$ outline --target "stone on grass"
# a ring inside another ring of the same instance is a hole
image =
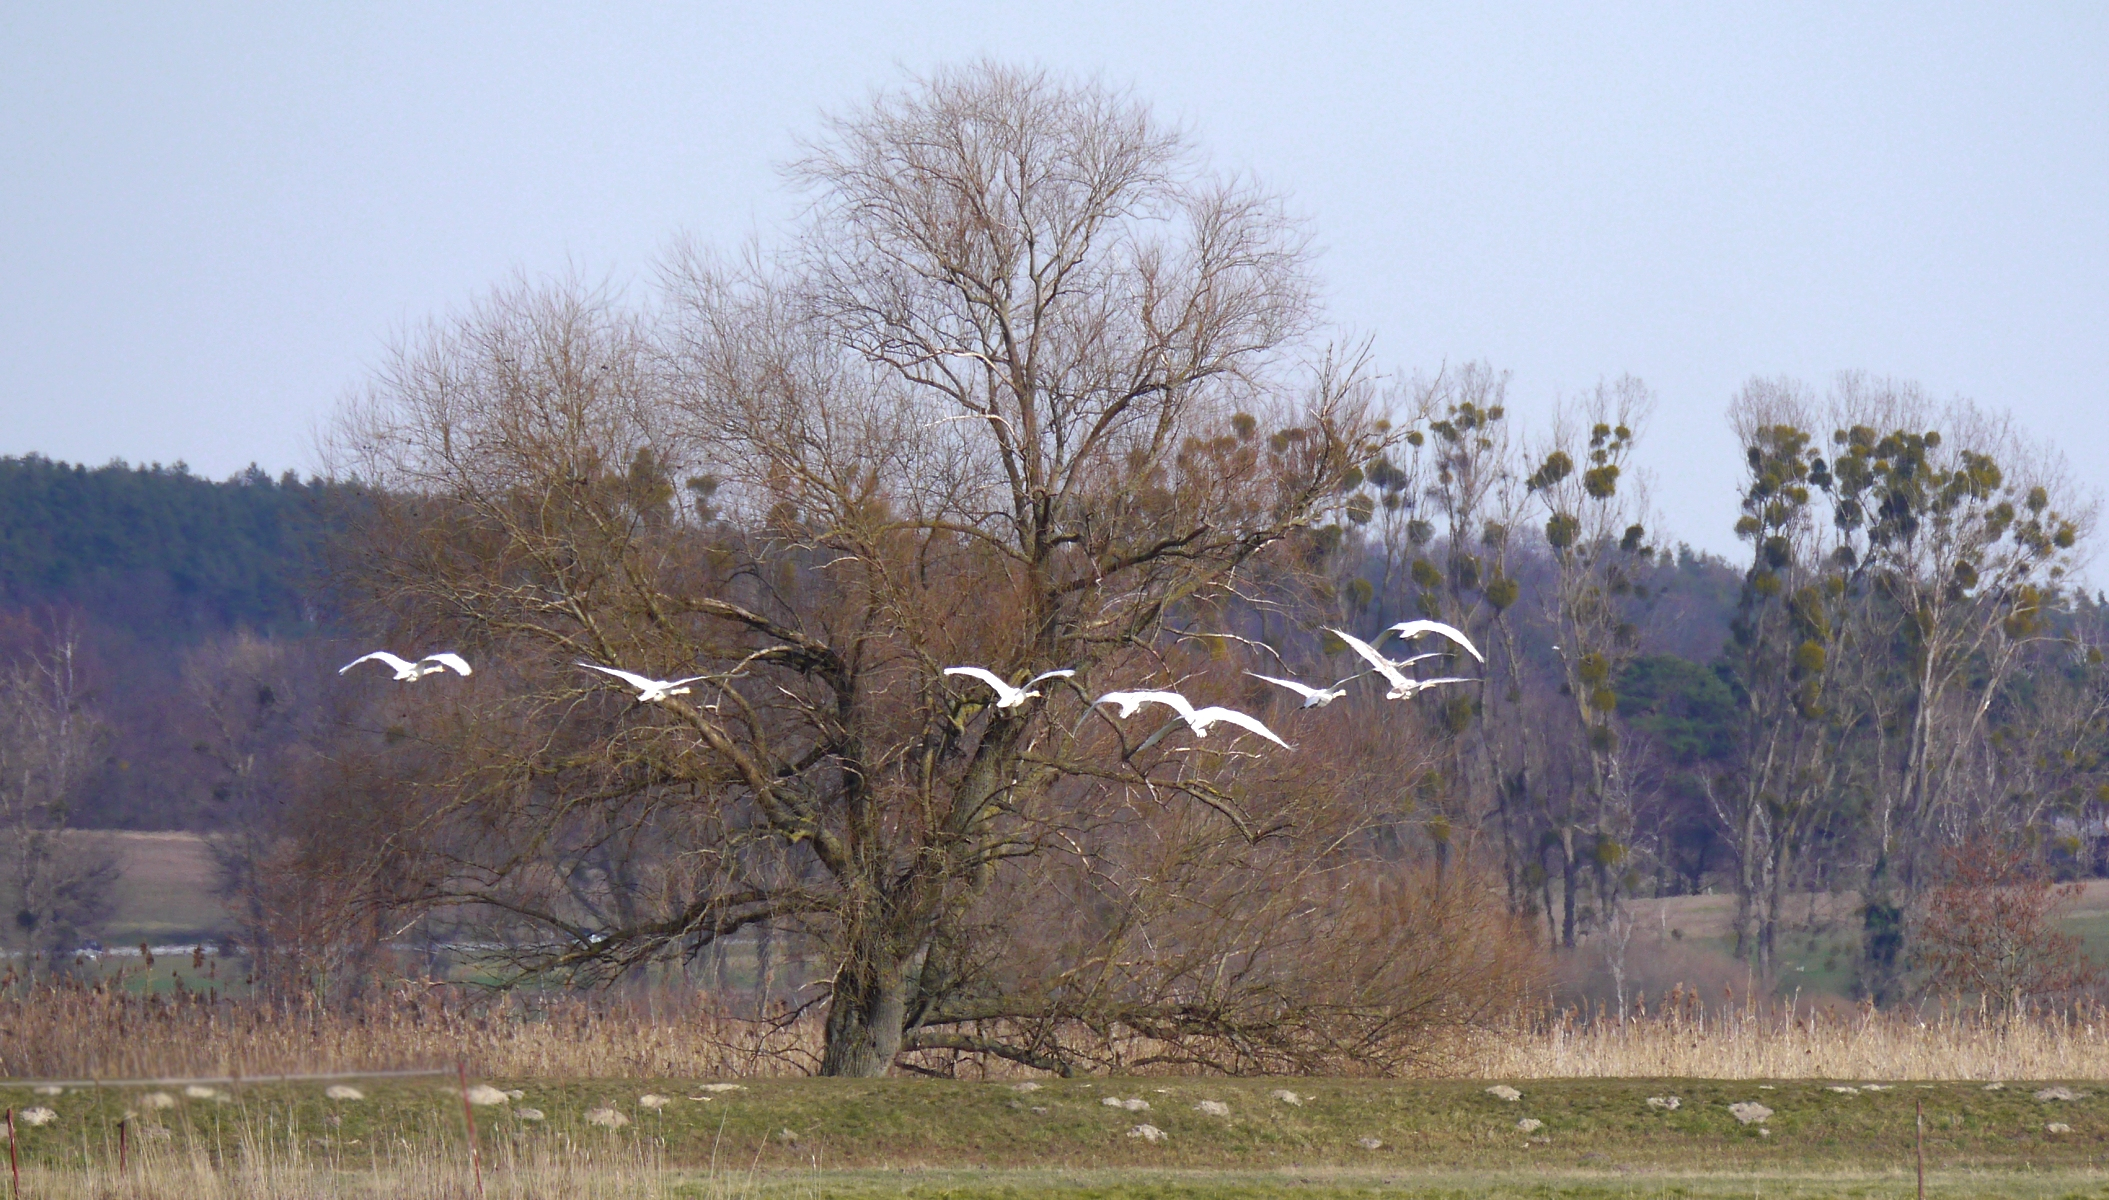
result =
[[[699,1091],[707,1093],[721,1093],[744,1090],[744,1085],[727,1082],[719,1082],[717,1083],[707,1083],[699,1085]]]
[[[34,1094],[40,1096],[56,1096],[64,1094],[65,1088],[60,1085],[38,1085],[33,1090]]]
[[[1102,1106],[1120,1108],[1130,1112],[1147,1111],[1150,1106],[1147,1101],[1139,1097],[1124,1099],[1114,1096],[1106,1096],[1101,1099]]]
[[[1010,1085],[1013,1091],[1021,1093],[1030,1093],[1041,1089],[1042,1084],[1037,1081],[1028,1080]]]
[[[175,1108],[177,1102],[173,1096],[168,1093],[156,1091],[145,1094],[139,1097],[139,1105],[143,1108],[152,1110]]]
[[[1890,1090],[1894,1090],[1894,1085],[1870,1083],[1863,1083],[1860,1087],[1862,1091],[1875,1092]]]
[[[1832,1092],[1847,1095],[1860,1095],[1861,1089],[1856,1087],[1845,1085],[1831,1085],[1826,1089]]]
[[[1381,1149],[1384,1146],[1381,1140],[1374,1137],[1363,1137],[1356,1142],[1362,1149],[1373,1151]]]
[[[324,1094],[327,1099],[337,1101],[359,1101],[365,1098],[364,1093],[357,1088],[348,1085],[336,1084],[326,1088]]]
[[[1522,1094],[1515,1088],[1505,1085],[1495,1085],[1485,1089],[1486,1093],[1498,1099],[1509,1102],[1514,1102],[1520,1100]]]
[[[2002,1082],[1992,1082],[1984,1085],[1983,1090],[1988,1091],[1995,1091],[2004,1090],[2006,1085]]]
[[[1681,1098],[1673,1095],[1666,1097],[1648,1097],[1646,1101],[1649,1108],[1674,1111],[1681,1107]]]
[[[1544,1123],[1540,1119],[1526,1117],[1518,1120],[1515,1125],[1517,1129],[1526,1133],[1534,1132],[1543,1127]]]
[[[1222,1102],[1211,1100],[1202,1100],[1194,1106],[1196,1110],[1206,1115],[1217,1117],[1228,1117],[1232,1114],[1229,1106]]]
[[[52,1108],[41,1106],[35,1106],[23,1110],[15,1116],[19,1122],[32,1126],[41,1126],[55,1120],[58,1115]]]
[[[629,1124],[629,1118],[614,1108],[604,1106],[588,1110],[585,1115],[585,1120],[590,1124],[611,1129],[617,1129]]]
[[[483,1084],[470,1086],[464,1094],[470,1104],[478,1106],[493,1106],[507,1104],[511,1098],[505,1091]]]
[[[1294,1106],[1301,1106],[1306,1098],[1293,1091],[1285,1089],[1277,1089],[1269,1093],[1270,1097],[1276,1101]]]
[[[1760,1103],[1752,1102],[1739,1102],[1728,1106],[1732,1115],[1743,1125],[1761,1123],[1773,1115],[1773,1110]]]
[[[545,1114],[539,1109],[528,1107],[524,1107],[512,1111],[519,1120],[531,1122],[539,1122],[545,1120]]]
[[[524,1090],[516,1089],[509,1089],[505,1093],[509,1100],[516,1101],[523,1100],[525,1095]]]
[[[2046,1125],[2046,1131],[2052,1134],[2064,1134],[2072,1132],[2069,1124],[2057,1122],[2053,1122]]]
[[[217,1089],[208,1086],[198,1085],[191,1085],[184,1088],[184,1094],[188,1099],[205,1100],[217,1099],[221,1094]]]
[[[2040,1102],[2065,1101],[2076,1101],[2084,1098],[2085,1093],[2076,1093],[2067,1088],[2060,1086],[2041,1089],[2034,1093],[2034,1099]]]
[[[1169,1136],[1166,1132],[1151,1124],[1139,1124],[1130,1128],[1127,1132],[1127,1136],[1131,1138],[1137,1138],[1153,1144],[1166,1140]]]
[[[669,1097],[654,1093],[648,1093],[641,1096],[638,1102],[640,1106],[657,1111],[671,1102]]]

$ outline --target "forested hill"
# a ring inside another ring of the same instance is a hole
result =
[[[54,606],[75,610],[146,643],[185,641],[220,630],[289,631],[315,622],[318,570],[333,486],[288,474],[276,479],[255,468],[222,482],[201,478],[183,467],[77,466],[33,456],[0,459],[0,603],[16,610]]]

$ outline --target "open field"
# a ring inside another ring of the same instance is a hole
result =
[[[519,1097],[475,1110],[491,1194],[1015,1197],[1450,1196],[1889,1196],[1910,1194],[1916,1104],[1924,1103],[1930,1190],[1936,1195],[2109,1196],[2109,1098],[2036,1100],[2039,1085],[1908,1084],[1844,1093],[1822,1083],[1682,1080],[1518,1081],[1520,1099],[1500,1100],[1480,1082],[1143,1078],[1004,1083],[916,1080],[756,1080],[714,1091],[693,1080],[489,1081]],[[195,1098],[176,1088],[99,1088],[32,1097],[22,1088],[11,1103],[47,1105],[57,1116],[42,1127],[17,1126],[24,1164],[43,1195],[91,1194],[91,1180],[115,1177],[117,1124],[130,1113],[130,1169],[195,1195],[240,1195],[244,1176],[283,1195],[458,1194],[469,1179],[462,1097],[449,1080],[363,1083],[364,1100],[326,1100],[320,1083],[225,1087]],[[1728,1106],[1753,1101],[1773,1110],[1764,1121],[1742,1124]],[[1647,1103],[1676,1096],[1676,1110]]]
[[[101,940],[114,945],[199,938],[226,931],[230,924],[225,906],[213,892],[218,872],[204,839],[194,833],[95,831],[72,831],[67,836],[76,843],[114,855],[120,874],[114,897],[114,911]]]

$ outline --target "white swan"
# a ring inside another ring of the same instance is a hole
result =
[[[435,653],[413,662],[386,651],[375,651],[357,658],[339,669],[340,675],[363,663],[371,661],[381,662],[393,670],[395,681],[415,681],[425,676],[450,670],[464,677],[473,673],[471,667],[460,655],[450,652]]]
[[[1110,703],[1117,705],[1121,719],[1129,718],[1144,704],[1154,703],[1173,708],[1185,721],[1197,738],[1206,738],[1208,728],[1218,722],[1235,725],[1257,734],[1285,748],[1292,747],[1257,718],[1235,710],[1219,706],[1196,708],[1180,693],[1165,691],[1134,691],[1130,692],[1110,692],[1093,701],[1093,706]]]
[[[942,670],[944,676],[963,675],[982,681],[998,693],[996,708],[1007,709],[1021,706],[1025,700],[1042,695],[1038,690],[1030,690],[1034,684],[1053,678],[1072,677],[1076,672],[1072,669],[1051,670],[1033,677],[1020,686],[1014,687],[991,671],[977,667],[949,667]]]
[[[1390,683],[1391,688],[1386,694],[1386,699],[1406,699],[1427,688],[1450,683],[1473,682],[1477,680],[1461,677],[1445,677],[1418,681],[1405,675],[1398,669],[1408,663],[1396,663],[1386,658],[1368,643],[1337,629],[1329,630],[1365,659]]]
[[[640,702],[659,702],[677,695],[688,694],[691,689],[686,685],[708,678],[704,676],[687,677],[675,680],[656,680],[642,675],[578,660],[576,665],[618,678],[638,689]]]
[[[1317,688],[1292,680],[1246,671],[1245,674],[1293,691],[1304,698],[1300,708],[1324,707],[1346,694],[1346,684],[1352,680],[1352,676],[1326,688]]]

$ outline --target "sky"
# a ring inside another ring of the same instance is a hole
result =
[[[1511,372],[1510,406],[1526,429],[1601,380],[1636,374],[1659,398],[1639,452],[1667,536],[1732,554],[1737,460],[1724,405],[1753,376],[1794,376],[1820,388],[1840,369],[1894,376],[2003,410],[2062,451],[2083,488],[2109,482],[2109,5],[1667,5],[991,3],[718,4],[5,5],[0,30],[0,452],[82,461],[184,462],[201,474],[314,469],[316,433],[397,338],[513,276],[576,273],[636,289],[676,236],[727,247],[782,232],[797,210],[776,170],[822,117],[936,65],[985,56],[1119,83],[1195,133],[1215,161],[1287,193],[1317,237],[1333,320],[1372,339],[1385,369],[1403,376],[1479,359]]]

